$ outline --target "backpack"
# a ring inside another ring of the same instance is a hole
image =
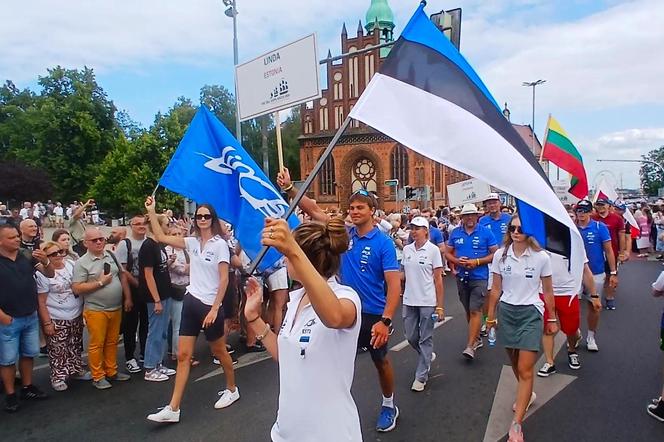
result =
[[[133,275],[134,262],[134,258],[131,252],[132,252],[132,244],[130,239],[128,238],[124,238],[123,240],[125,243],[127,250],[127,261],[126,265],[127,271]]]

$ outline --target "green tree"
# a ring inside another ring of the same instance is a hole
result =
[[[72,70],[57,67],[48,70],[48,75],[39,78],[40,93],[36,95],[26,90],[20,91],[8,81],[0,92],[0,146],[4,158],[17,160],[46,172],[55,186],[53,198],[65,201],[83,198],[98,172],[99,165],[109,151],[116,145],[120,132],[115,117],[115,107],[97,83],[92,69]]]
[[[664,186],[664,177],[661,168],[649,163],[643,163],[640,169],[641,185],[642,188],[645,193],[650,196],[654,196],[658,195],[658,189]],[[642,155],[642,159],[649,161],[653,161],[661,165],[664,165],[664,146],[652,150],[645,155]]]

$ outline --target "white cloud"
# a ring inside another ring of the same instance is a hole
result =
[[[580,139],[579,143],[584,146],[584,161],[591,186],[601,172],[609,175],[609,180],[613,181],[613,185],[619,185],[622,178],[624,187],[639,188],[639,163],[598,162],[597,159],[624,159],[637,160],[650,151],[664,145],[664,128],[645,128],[641,129],[629,129],[605,134],[593,139]]]
[[[464,43],[471,60],[477,60],[478,70],[498,100],[507,99],[520,109],[529,109],[531,96],[521,85],[521,81],[532,81],[542,77],[549,82],[537,90],[538,102],[551,110],[560,109],[598,110],[628,105],[664,103],[664,58],[660,56],[664,39],[664,28],[656,24],[664,21],[664,2],[657,0],[641,0],[618,5],[576,21],[553,23],[539,21],[522,24],[506,22],[498,23],[478,15],[464,22]]]

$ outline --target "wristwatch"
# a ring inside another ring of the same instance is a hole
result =
[[[388,327],[390,327],[392,326],[392,322],[391,318],[386,317],[382,317],[380,321],[385,325]]]
[[[618,274],[617,270],[613,271],[611,271],[610,274],[612,276],[614,276]]]

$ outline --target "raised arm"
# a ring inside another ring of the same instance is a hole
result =
[[[329,215],[320,208],[315,201],[304,195],[298,205],[302,211],[306,213],[314,220],[325,222],[329,219]],[[283,191],[287,193],[288,197],[292,199],[296,196],[298,189],[294,187],[288,169],[285,168],[277,174],[277,183]]]
[[[154,198],[148,195],[145,202],[145,206],[149,216],[149,220],[153,235],[154,238],[157,242],[181,249],[185,249],[186,247],[185,241],[183,237],[168,235],[164,233],[157,218],[155,209],[156,207],[156,202]]]

